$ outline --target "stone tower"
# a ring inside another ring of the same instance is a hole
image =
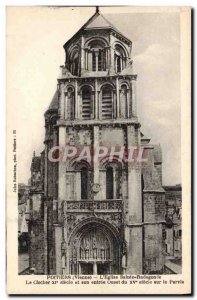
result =
[[[144,136],[140,131],[140,125],[137,115],[136,83],[137,75],[133,73],[131,56],[132,42],[111,24],[98,10],[79,31],[68,41],[64,44],[65,56],[65,65],[61,66],[61,73],[59,77],[57,90],[48,109],[45,114],[45,148],[41,156],[41,168],[43,192],[42,200],[43,204],[38,207],[43,212],[35,214],[37,197],[32,190],[32,219],[30,223],[30,232],[31,238],[30,251],[35,251],[30,256],[30,267],[35,269],[35,273],[56,274],[125,274],[162,273],[164,262],[164,242],[162,236],[165,224],[165,206],[164,191],[162,187],[162,159],[160,146],[151,144],[150,139]],[[143,147],[146,158],[145,162],[135,159],[130,162],[125,155],[120,157],[121,149],[132,149]],[[105,147],[113,152],[113,160],[108,151],[104,157],[100,154]],[[68,146],[71,152],[67,153],[68,160],[62,159]],[[99,146],[101,152],[97,153],[100,160],[93,159]],[[90,148],[91,158],[84,157]],[[40,220],[34,220],[34,215],[39,216]],[[39,243],[36,247],[36,233]],[[39,239],[39,233],[43,235],[43,239]],[[53,159],[48,159],[51,152]],[[42,195],[39,190],[39,200]]]

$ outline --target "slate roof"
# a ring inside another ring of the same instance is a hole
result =
[[[58,98],[58,90],[56,90],[56,91],[49,106],[47,110],[58,109],[58,103],[59,105]]]
[[[115,26],[110,23],[102,14],[98,13],[97,13],[93,19],[89,22],[88,23],[84,28],[84,29],[88,28],[86,29],[101,28],[112,28],[117,31],[118,31],[115,27]]]
[[[96,12],[80,29],[64,44],[64,48],[78,35],[84,30],[95,29],[99,29],[104,28],[111,29],[115,31],[121,35],[123,37],[130,42],[131,42],[130,39],[129,39],[124,35],[110,22],[99,12],[97,10]]]

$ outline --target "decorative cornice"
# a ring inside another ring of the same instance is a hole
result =
[[[80,81],[87,80],[85,81],[91,80],[96,78],[99,79],[107,80],[119,78],[120,79],[125,79],[136,80],[137,78],[137,74],[128,75],[126,74],[123,75],[119,74],[108,75],[102,76],[104,75],[99,75],[99,70],[97,73],[95,70],[95,75],[93,76],[94,71],[93,73],[92,71],[91,74],[92,76],[82,76],[80,77],[74,76],[71,78],[66,78],[62,77],[62,76],[57,78],[59,85],[60,83],[71,82],[69,81],[76,79],[74,80]]]
[[[156,193],[161,194],[165,194],[165,190],[162,188],[161,188],[158,190],[154,189],[156,190],[143,190],[143,193],[150,193],[151,194]]]
[[[88,127],[89,126],[104,126],[109,127],[113,126],[116,127],[120,127],[123,125],[134,125],[140,127],[141,125],[138,120],[137,117],[132,117],[134,118],[126,119],[122,119],[104,120],[94,120],[96,119],[90,120],[71,120],[73,121],[59,120],[57,122],[57,126],[69,127],[84,126]]]
[[[141,227],[151,225],[161,225],[159,224],[164,225],[166,224],[166,221],[164,220],[160,220],[162,221],[152,222],[147,222],[135,223],[129,224],[125,223],[124,225],[127,227]]]

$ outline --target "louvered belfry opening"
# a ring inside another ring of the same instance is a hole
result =
[[[113,114],[112,113],[112,93],[113,91],[111,86],[109,85],[105,86],[104,86],[102,90],[102,119],[112,119]]]
[[[91,88],[89,86],[85,86],[84,88],[83,86],[82,93],[82,119],[83,119],[87,120],[91,118],[92,109],[91,96]]]

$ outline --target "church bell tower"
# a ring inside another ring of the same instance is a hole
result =
[[[140,125],[137,115],[136,85],[137,75],[133,73],[132,50],[132,42],[117,29],[101,14],[97,8],[95,13],[73,37],[64,44],[65,56],[65,63],[61,68],[61,73],[58,79],[58,88],[48,109],[45,114],[45,124],[46,130],[43,170],[44,178],[43,182],[44,190],[43,204],[44,210],[43,226],[44,234],[44,274],[127,274],[158,273],[162,272],[164,262],[162,232],[164,224],[165,204],[162,186],[162,163],[160,147],[151,144],[149,139],[140,132]],[[142,145],[146,152],[147,163],[135,160],[131,163],[124,157],[119,155],[122,148],[126,149],[135,148],[139,149]],[[64,149],[69,146],[78,152],[68,160],[58,159],[54,162],[49,160],[49,153],[52,148]],[[92,159],[98,147],[104,147],[113,151],[113,160],[108,152],[104,157],[98,152],[99,160],[83,158],[79,160],[80,152],[85,147],[90,150]]]

